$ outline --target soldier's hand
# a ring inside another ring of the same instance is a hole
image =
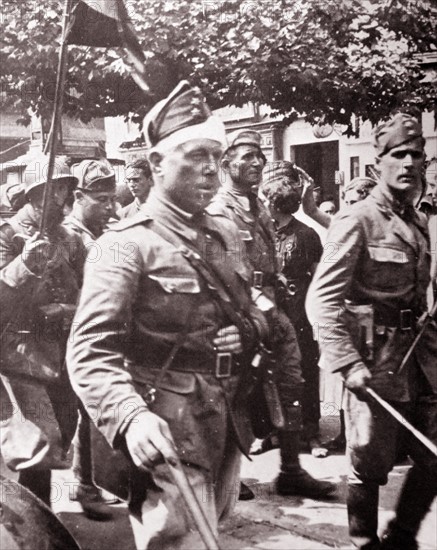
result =
[[[370,398],[367,392],[368,383],[371,381],[372,375],[368,368],[362,363],[357,363],[342,372],[346,388],[352,392],[361,400],[365,401],[370,399]]]
[[[299,178],[302,184],[303,188],[303,193],[308,192],[312,192],[314,188],[314,180],[301,168],[295,165],[295,168],[299,175]]]
[[[133,418],[125,434],[125,439],[129,453],[134,463],[137,467],[144,468],[148,470],[152,469],[155,465],[164,462],[164,457],[173,464],[176,464],[177,457],[172,442],[172,438],[168,424],[160,417],[149,411],[143,411]]]
[[[53,247],[47,239],[41,237],[39,233],[36,233],[25,242],[21,255],[22,261],[31,272],[37,275],[41,275],[44,271],[47,265],[47,264],[53,253]]]
[[[213,341],[214,346],[218,353],[233,353],[237,354],[242,353],[243,349],[242,345],[241,338],[238,328],[234,325],[230,325],[230,326],[220,329],[217,334]]]

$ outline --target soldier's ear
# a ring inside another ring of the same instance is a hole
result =
[[[151,168],[152,174],[154,174],[161,175],[162,171],[161,164],[162,166],[163,155],[160,153],[156,151],[152,151],[149,156],[149,163]]]
[[[84,196],[84,195],[81,190],[77,189],[75,190],[74,191],[74,199],[79,203],[81,203]]]
[[[225,156],[221,161],[221,166],[224,171],[229,172],[230,161],[229,157]]]

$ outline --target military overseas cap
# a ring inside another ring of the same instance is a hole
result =
[[[157,103],[145,117],[143,127],[148,148],[162,150],[171,148],[193,139],[209,139],[217,141],[226,147],[227,143],[224,125],[218,117],[213,116],[199,88],[193,87],[186,81],[181,81],[168,97]]]
[[[47,181],[49,162],[49,157],[41,154],[29,161],[25,169],[23,175],[24,192],[26,196],[34,189],[45,184]],[[66,159],[63,157],[55,158],[52,181],[66,181],[74,187],[78,181],[71,172],[70,168],[66,163]]]
[[[115,173],[106,161],[92,160],[85,160],[80,163],[73,166],[73,172],[78,178],[79,182],[77,188],[85,191],[100,192],[115,190],[116,185]]]
[[[411,115],[404,113],[398,113],[387,121],[382,123],[377,126],[374,132],[374,146],[379,157],[384,155],[394,148],[411,141],[417,138],[421,138],[423,142],[425,141],[422,134],[422,127],[419,121]]]
[[[264,162],[267,160],[261,148],[262,137],[260,133],[254,130],[246,129],[241,129],[228,134],[227,138],[228,142],[228,146],[227,151],[228,151],[241,145],[247,145],[256,147],[261,151]]]

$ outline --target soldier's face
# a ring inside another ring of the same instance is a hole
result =
[[[162,193],[178,207],[190,213],[200,212],[207,206],[219,189],[219,179],[218,175],[219,163],[223,150],[219,142],[203,138],[188,141],[178,146],[170,151],[151,159],[154,171],[157,176],[157,191]],[[161,158],[157,165],[157,157]]]
[[[240,145],[230,152],[229,161],[225,164],[225,168],[229,173],[234,182],[241,185],[245,189],[250,190],[252,187],[260,184],[262,177],[262,173],[265,163],[261,151],[257,147],[250,145]]]
[[[380,173],[380,184],[392,192],[405,194],[413,196],[421,189],[421,172],[424,160],[424,154],[422,142],[419,138],[407,143],[399,146],[392,149],[378,160],[378,166]]]
[[[76,200],[82,211],[82,215],[85,225],[92,227],[96,227],[103,228],[108,223],[109,219],[115,215],[115,206],[116,196],[115,191],[89,192],[90,191],[76,190]]]

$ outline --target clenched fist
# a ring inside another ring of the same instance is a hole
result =
[[[174,465],[177,459],[176,453],[172,442],[172,438],[168,424],[161,418],[155,414],[149,411],[143,411],[133,418],[125,434],[125,439],[129,453],[135,465],[149,470],[166,459]]]
[[[369,396],[367,392],[368,383],[371,381],[372,375],[368,368],[362,363],[356,363],[356,364],[346,369],[342,372],[346,388],[352,392],[361,400],[365,401],[369,399]]]
[[[53,253],[53,246],[47,239],[41,238],[40,233],[36,233],[26,241],[23,249],[21,255],[22,260],[28,269],[33,273],[38,276],[42,274],[46,268],[47,264]]]

